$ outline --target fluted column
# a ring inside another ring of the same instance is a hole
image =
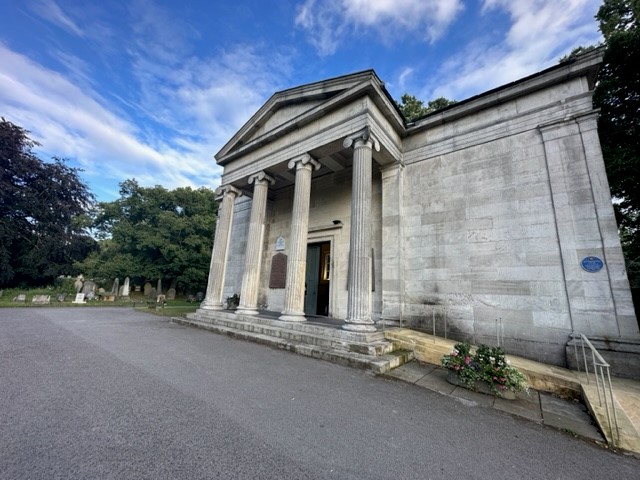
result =
[[[353,158],[351,220],[350,234],[349,285],[346,324],[342,327],[347,330],[360,331],[375,331],[374,323],[371,317],[371,292],[372,288],[371,267],[371,194],[372,172],[372,149],[380,150],[379,143],[371,134],[367,126],[365,129],[345,139],[342,145],[346,148],[353,146],[354,151]]]
[[[258,313],[257,307],[263,240],[265,217],[268,189],[269,185],[275,183],[274,179],[263,171],[248,178],[248,184],[254,183],[254,187],[250,220],[245,257],[245,267],[242,282],[239,307],[235,313],[254,315]]]
[[[284,303],[284,308],[280,320],[296,322],[306,321],[304,314],[304,294],[306,267],[306,257],[309,216],[311,181],[313,169],[320,169],[320,164],[309,155],[305,154],[291,160],[288,165],[289,170],[295,167],[296,171],[291,227],[289,255],[287,261],[287,273]]]
[[[224,309],[222,299],[229,242],[230,238],[234,205],[236,197],[240,195],[240,191],[232,186],[228,185],[219,187],[216,192],[217,199],[221,199],[221,204],[219,209],[209,273],[206,296],[200,307],[201,309],[218,310]]]

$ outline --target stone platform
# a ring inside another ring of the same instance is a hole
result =
[[[413,352],[403,349],[390,340],[385,339],[385,331],[365,332],[346,331],[341,328],[344,321],[327,317],[311,317],[305,322],[286,322],[278,320],[279,312],[262,312],[258,315],[249,315],[237,314],[232,311],[201,309],[185,317],[173,317],[172,322],[193,326],[240,339],[252,341],[304,355],[348,366],[370,370],[374,373],[382,374],[414,359]]]

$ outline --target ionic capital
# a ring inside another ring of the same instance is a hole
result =
[[[274,185],[275,183],[275,179],[264,171],[261,171],[257,173],[252,175],[248,178],[248,183],[251,184],[255,182],[256,184],[264,182],[266,182],[270,185]]]
[[[359,146],[357,142],[361,142],[363,147],[364,146],[375,149],[378,153],[380,150],[380,146],[379,142],[376,137],[374,137],[370,130],[368,126],[361,130],[351,135],[346,137],[343,142],[343,148],[349,148],[353,146],[355,148]]]
[[[318,161],[314,159],[308,154],[304,154],[290,160],[288,164],[288,169],[292,169],[298,165],[300,165],[296,168],[301,168],[309,164],[312,169],[319,170],[321,165]]]
[[[230,185],[225,185],[218,187],[215,191],[215,200],[219,200],[225,196],[230,196],[232,200],[237,197],[241,196],[242,192],[238,189]]]

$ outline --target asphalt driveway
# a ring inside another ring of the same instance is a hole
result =
[[[349,479],[515,479],[638,478],[640,460],[617,454],[558,431],[487,408],[475,407],[411,385],[375,377],[367,373],[170,323],[167,319],[123,308],[0,308],[0,479],[193,479],[204,478],[245,479],[326,478]]]

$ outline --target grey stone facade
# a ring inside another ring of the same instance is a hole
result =
[[[223,298],[242,291],[247,241],[262,253],[258,278],[260,307],[281,313],[285,308],[286,290],[269,288],[271,262],[279,236],[285,239],[284,255],[292,255],[292,223],[302,220],[292,213],[296,171],[287,169],[292,159],[308,154],[321,168],[312,171],[306,244],[321,246],[320,271],[305,280],[306,290],[318,287],[317,314],[343,319],[353,315],[356,329],[367,329],[367,318],[432,331],[434,321],[438,334],[479,343],[495,343],[498,324],[508,351],[553,364],[566,365],[565,348],[572,330],[597,338],[624,339],[637,343],[638,331],[599,142],[592,100],[593,79],[602,58],[599,50],[470,99],[407,125],[374,72],[369,70],[276,93],[215,157],[224,168],[222,184],[243,192],[235,198],[227,259],[212,259],[212,266],[225,262]],[[263,233],[247,239],[252,190],[247,178],[261,171],[271,176]],[[353,182],[354,155],[360,166],[372,166],[370,182]],[[593,273],[580,266],[585,256],[602,259],[603,268]],[[347,139],[367,148],[356,154]],[[205,305],[219,304],[222,299],[206,298]],[[352,279],[349,267],[351,259],[358,272]],[[352,225],[353,212],[365,223]]]

